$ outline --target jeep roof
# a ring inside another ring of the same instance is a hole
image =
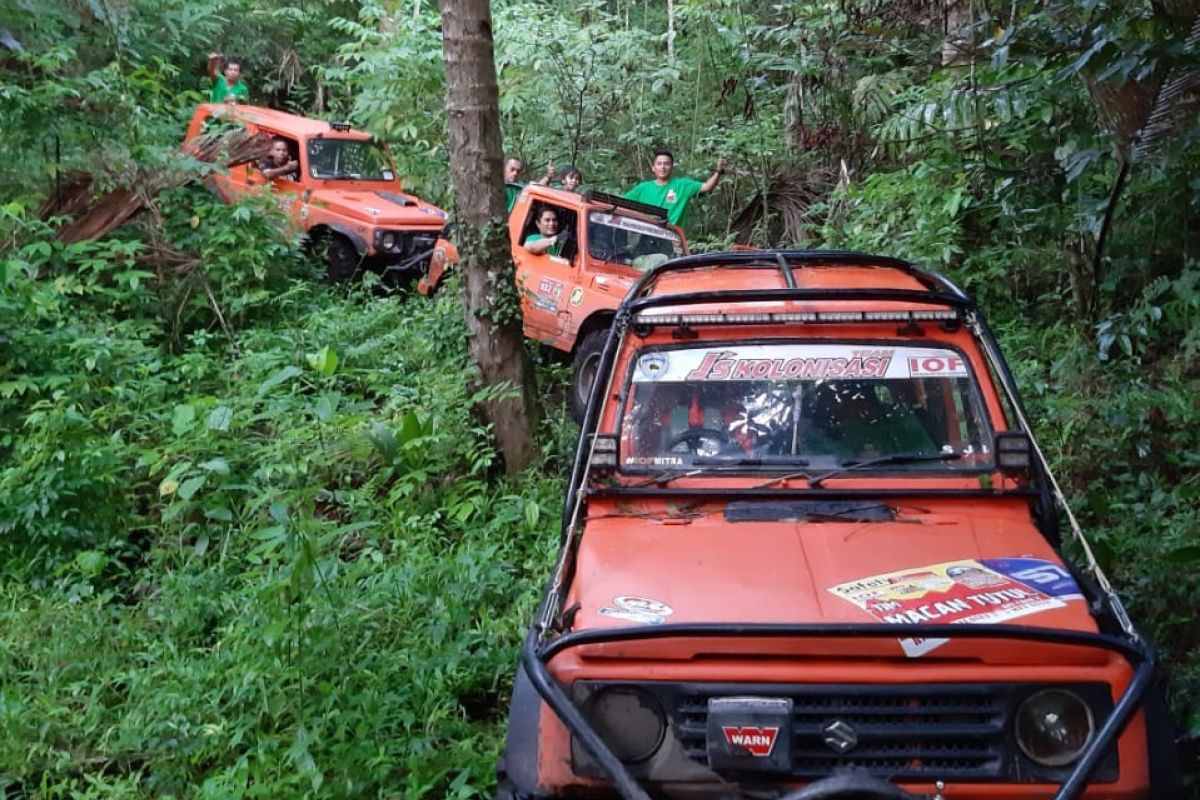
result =
[[[947,280],[898,260],[853,253],[786,251],[703,255],[674,260],[644,275],[621,305],[602,354],[564,507],[563,545],[548,591],[522,652],[502,769],[501,797],[554,797],[583,792],[628,798],[772,796],[807,785],[803,798],[1057,798],[1090,797],[1157,798],[1171,793],[1157,782],[1172,772],[1154,759],[1169,749],[1169,728],[1149,710],[1154,659],[1104,579],[1033,438],[1011,375],[974,301]],[[1059,554],[1060,510],[1087,565],[1079,570]]]

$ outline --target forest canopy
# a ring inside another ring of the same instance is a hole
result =
[[[268,201],[221,204],[200,180],[214,169],[178,148],[195,105],[208,97],[207,53],[240,56],[252,102],[322,118],[345,118],[385,140],[408,191],[451,209],[440,19],[436,3],[408,0],[0,0],[0,731],[0,797],[485,797],[491,789],[515,651],[552,558],[575,428],[564,410],[565,367],[540,357],[542,464],[519,478],[500,476],[490,435],[469,410],[492,390],[475,388],[458,299],[389,296],[368,285],[336,292],[313,281],[320,270]],[[881,0],[794,2],[735,0],[498,0],[492,4],[504,145],[536,178],[549,162],[580,167],[587,185],[619,192],[646,178],[655,149],[671,147],[680,173],[702,180],[723,156],[730,174],[692,210],[689,237],[700,251],[739,244],[853,249],[910,259],[960,281],[985,308],[1023,389],[1033,425],[1106,570],[1169,667],[1171,704],[1189,730],[1200,735],[1200,368],[1200,2]],[[51,201],[86,178],[96,190],[142,191],[146,208],[104,238],[67,243],[59,235],[72,210]]]

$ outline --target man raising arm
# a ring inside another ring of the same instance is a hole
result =
[[[689,202],[695,195],[708,193],[718,184],[726,168],[726,160],[719,157],[715,171],[703,182],[684,177],[672,177],[674,162],[673,153],[664,149],[655,152],[651,166],[655,179],[637,184],[625,194],[625,198],[663,207],[668,211],[668,222],[683,227]]]

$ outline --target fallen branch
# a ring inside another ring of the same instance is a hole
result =
[[[60,241],[71,243],[103,237],[114,230],[147,205],[153,196],[164,190],[181,186],[195,179],[196,173],[181,171],[173,174],[140,175],[127,186],[114,189],[96,198],[92,193],[93,177],[85,173],[74,174],[68,183],[38,208],[41,218],[68,215],[76,218],[59,230],[57,236]],[[252,134],[240,128],[218,134],[202,135],[186,142],[182,150],[197,161],[222,165],[228,168],[264,158],[270,148],[270,138],[264,134]]]

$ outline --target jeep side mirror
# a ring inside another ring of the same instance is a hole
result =
[[[995,435],[995,451],[997,466],[1001,472],[1007,475],[1030,475],[1033,461],[1033,453],[1032,442],[1028,434],[1021,432],[1002,432]]]

